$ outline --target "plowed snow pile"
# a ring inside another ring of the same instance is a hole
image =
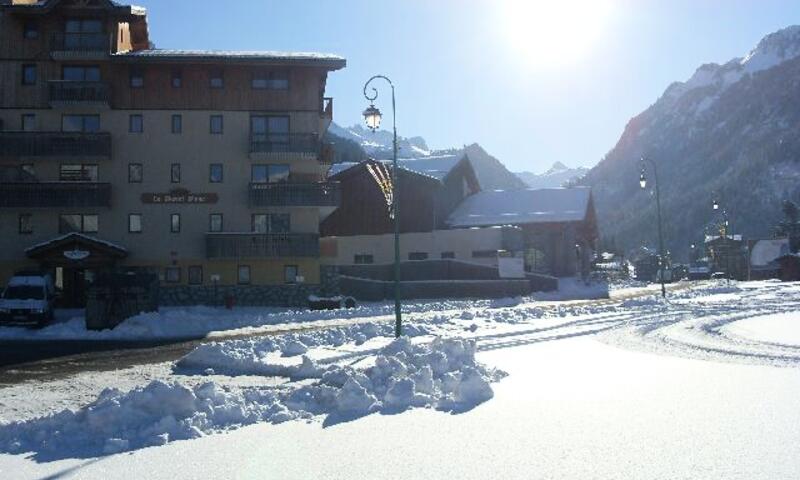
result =
[[[229,389],[210,382],[191,388],[175,383],[157,381],[125,393],[115,389],[107,389],[91,404],[79,410],[66,410],[50,416],[0,426],[0,451],[14,453],[34,451],[39,458],[88,457],[163,444],[175,440],[196,438],[209,433],[260,422],[280,423],[288,420],[324,417],[326,424],[349,420],[375,412],[397,412],[413,407],[425,407],[448,411],[466,410],[493,397],[490,383],[501,379],[506,373],[483,366],[475,361],[475,341],[437,338],[430,343],[414,344],[406,337],[394,341],[378,351],[370,366],[360,368],[338,365],[320,366],[304,355],[302,365],[303,377],[315,379],[311,383],[291,384],[284,388]],[[241,343],[241,351],[230,349],[216,353],[216,363],[227,353],[233,370],[242,358],[253,357],[255,345]]]

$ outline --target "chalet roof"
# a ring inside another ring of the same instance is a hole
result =
[[[123,246],[101,239],[76,232],[71,232],[34,245],[26,249],[25,252],[29,257],[48,249],[72,242],[78,242],[103,248],[117,256],[123,257],[128,255],[128,250]]]
[[[498,225],[513,225],[558,222],[577,222],[586,219],[591,197],[591,189],[587,187],[568,188],[526,189],[482,191],[466,198],[453,212],[446,222],[451,227],[480,227]]]
[[[306,66],[320,66],[335,69],[345,68],[346,62],[345,58],[332,54],[312,52],[249,51],[195,50],[159,49],[145,49],[141,50],[114,54],[112,58],[123,61],[166,62],[180,62],[184,61],[191,62],[217,62],[221,61],[232,62],[251,62]]]
[[[63,0],[39,0],[31,3],[23,4],[13,4],[11,0],[0,0],[0,6],[5,7],[17,12],[44,13],[49,11]],[[141,16],[146,15],[146,8],[134,5],[128,5],[112,0],[101,0],[101,3],[105,3],[107,7],[114,10],[119,13]]]
[[[767,239],[756,241],[751,250],[750,259],[751,265],[755,267],[766,266],[773,262],[781,256],[790,252],[790,245],[788,237],[780,239]]]
[[[447,176],[465,157],[464,153],[453,155],[445,155],[415,158],[404,158],[398,159],[398,164],[401,169],[432,178],[442,182]],[[346,170],[365,162],[344,162],[331,165],[329,172],[330,176],[337,175]],[[385,164],[391,167],[392,160],[379,160]]]

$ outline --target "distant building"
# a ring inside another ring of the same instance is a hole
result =
[[[780,264],[777,259],[782,256],[790,253],[790,243],[788,238],[780,239],[764,239],[751,242],[749,259],[750,265],[750,278],[755,280],[773,278],[778,278],[780,271]]]
[[[705,246],[712,273],[721,272],[732,278],[743,280],[747,278],[747,256],[743,239],[740,234],[722,236],[706,235],[705,240]]]
[[[558,276],[568,276],[577,274],[588,275],[594,254],[598,231],[595,208],[590,189],[583,187],[569,188],[529,189],[484,191],[466,198],[453,212],[445,222],[452,228],[481,228],[506,225],[511,225],[522,228],[526,269]]]

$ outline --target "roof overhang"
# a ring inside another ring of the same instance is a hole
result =
[[[169,50],[142,50],[115,54],[111,56],[112,61],[123,63],[170,64],[180,63],[195,64],[208,64],[212,65],[227,64],[279,67],[314,67],[332,71],[343,69],[346,65],[346,59],[340,56],[307,52],[235,51],[211,51]]]
[[[110,0],[99,0],[99,5],[95,6],[87,5],[71,5],[70,7],[76,10],[84,11],[106,11],[119,16],[142,16],[146,15],[146,8],[133,5],[122,5]],[[21,14],[40,15],[47,14],[60,4],[62,0],[41,0],[30,4],[18,4],[14,5],[9,3],[1,5],[3,9],[11,13]]]
[[[119,245],[80,233],[72,232],[32,246],[24,251],[29,258],[39,260],[52,256],[70,258],[68,252],[88,252],[91,254],[99,255],[110,260],[121,259],[127,257],[128,253],[127,249]]]

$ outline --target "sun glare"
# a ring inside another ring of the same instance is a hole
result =
[[[500,18],[497,24],[502,34],[516,55],[522,55],[528,65],[545,68],[566,66],[578,62],[591,52],[594,45],[607,30],[612,10],[611,0],[499,0],[497,4],[500,14]]]

